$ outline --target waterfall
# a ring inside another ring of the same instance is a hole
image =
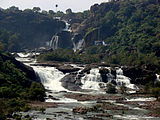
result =
[[[63,87],[62,86],[60,80],[66,75],[64,74],[60,71],[53,67],[46,67],[36,66],[32,66],[32,67],[39,77],[41,81],[41,82],[45,87],[45,88],[54,92],[67,91],[69,91]]]
[[[100,90],[100,85],[98,84],[102,83],[102,79],[100,73],[99,72],[99,68],[94,68],[90,70],[90,74],[88,74],[86,73],[84,77],[81,78],[82,85],[83,83],[82,89],[89,89],[96,90]]]
[[[59,36],[58,35],[54,35],[51,40],[49,46],[54,50],[58,48]]]
[[[156,74],[156,78],[157,77],[155,81],[160,81],[160,75]]]
[[[78,43],[73,42],[73,50],[76,51],[82,48],[84,41],[84,39],[82,39],[78,41]]]
[[[66,21],[64,21],[65,23],[65,29],[64,27],[63,31],[67,31],[71,32],[70,28],[69,30],[70,26],[69,28],[70,24]]]
[[[85,73],[85,76],[81,78],[81,80],[82,84],[83,84],[81,88],[84,89],[100,90],[102,87],[103,89],[107,87],[106,85],[112,81],[115,81],[117,85],[117,87],[119,87],[123,84],[128,88],[133,90],[137,90],[139,88],[136,85],[132,84],[131,85],[131,81],[130,83],[131,79],[123,75],[123,70],[120,68],[115,68],[117,69],[116,72],[116,76],[114,77],[115,76],[111,74],[111,68],[109,67],[105,68],[109,70],[109,73],[106,74],[107,78],[108,83],[107,81],[107,83],[102,82],[102,78],[100,72],[99,74],[99,69],[101,68],[93,68],[91,69],[89,74]]]
[[[118,86],[121,86],[123,84],[128,88],[133,89],[137,89],[139,88],[135,85],[133,83],[132,85],[130,81],[132,80],[130,78],[123,75],[123,70],[121,68],[117,68],[116,73],[116,82]]]

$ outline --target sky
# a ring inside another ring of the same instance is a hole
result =
[[[20,7],[18,8],[23,10],[27,8],[33,9],[31,8],[35,7],[39,7],[43,10],[52,10],[56,11],[56,9],[55,5],[57,4],[58,6],[57,10],[60,11],[66,12],[65,11],[67,10],[65,9],[71,8],[73,12],[81,12],[85,10],[88,10],[90,7],[91,6],[95,4],[95,3],[99,3],[98,4],[103,2],[107,2],[109,0],[0,0],[0,7],[5,9],[10,7],[13,6]]]

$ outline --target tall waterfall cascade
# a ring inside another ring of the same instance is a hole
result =
[[[156,74],[156,78],[157,76],[156,81],[160,81],[160,75]]]
[[[65,31],[71,32],[70,25],[67,21],[64,20],[65,24],[65,28],[62,30]]]
[[[58,48],[59,36],[55,35],[54,35],[51,40],[49,44],[49,48],[50,47],[54,50]]]
[[[73,49],[75,52],[83,47],[84,39],[82,39],[78,41],[78,43],[73,42]]]

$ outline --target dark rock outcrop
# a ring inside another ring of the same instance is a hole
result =
[[[134,84],[138,84],[145,85],[145,84],[150,82],[151,81],[155,81],[156,77],[156,71],[157,67],[152,65],[144,65],[140,67],[139,66],[135,67],[124,67],[123,70],[123,74],[128,77],[131,78],[131,83]]]
[[[72,48],[72,44],[71,37],[72,37],[70,32],[66,31],[62,31],[58,33],[57,36],[59,37],[58,42],[58,48]]]
[[[86,108],[82,107],[76,107],[75,108],[74,107],[72,111],[73,113],[86,114],[88,110]]]
[[[30,67],[25,65],[22,63],[16,60],[15,59],[15,58],[5,55],[4,55],[0,53],[0,58],[1,56],[4,61],[9,60],[14,64],[15,64],[17,68],[22,70],[22,71],[26,73],[28,79],[29,78],[31,80],[35,81],[36,79],[36,75],[33,69],[33,68]]]
[[[82,38],[84,37],[80,34],[77,33],[73,36],[72,40],[76,45],[79,41],[80,40],[84,39]]]
[[[61,66],[57,67],[58,70],[63,72],[64,73],[68,73],[75,72],[81,69],[77,68],[75,68],[69,65],[66,66]]]
[[[76,75],[70,74],[68,75],[67,75],[61,79],[62,85],[63,87],[67,89],[72,91],[76,91],[82,89],[80,87],[82,84],[80,79],[76,79]]]
[[[109,72],[109,70],[105,68],[101,68],[99,71],[100,75],[101,73],[102,81],[106,83],[108,82],[107,77],[108,79],[107,75]]]

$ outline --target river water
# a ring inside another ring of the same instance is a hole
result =
[[[45,102],[47,102],[58,103],[58,107],[54,108],[47,108],[44,113],[42,113],[38,111],[32,111],[21,113],[24,115],[28,115],[32,116],[34,120],[45,120],[49,119],[58,120],[88,120],[90,115],[93,119],[96,114],[98,113],[93,112],[89,112],[85,115],[78,114],[74,114],[72,111],[75,107],[79,106],[84,107],[90,107],[97,104],[97,101],[93,100],[85,101],[77,101],[77,99],[72,99],[65,96],[67,94],[78,94],[99,95],[107,95],[104,90],[106,83],[102,82],[102,79],[100,74],[99,71],[100,68],[93,68],[91,69],[89,74],[85,73],[83,77],[81,79],[82,84],[81,88],[87,90],[89,90],[89,92],[76,91],[71,91],[69,90],[64,88],[60,80],[65,76],[69,74],[69,73],[65,74],[54,67],[35,66],[31,66],[32,63],[36,64],[36,61],[29,56],[33,56],[30,54],[18,53],[19,57],[16,57],[17,60],[22,62],[27,65],[32,67],[34,70],[47,91],[46,92],[47,97]],[[127,105],[123,103],[116,103],[116,101],[109,100],[105,102],[107,102],[111,103],[115,105],[124,106],[129,108],[133,110],[129,111],[122,115],[121,112],[123,111],[116,111],[108,110],[107,113],[109,113],[113,115],[112,119],[117,120],[158,120],[159,118],[150,117],[145,114],[149,112],[136,106],[131,105]],[[132,90],[129,92],[134,92],[139,89],[136,85],[130,83],[130,78],[127,77],[123,75],[123,70],[120,68],[116,68],[116,79],[115,79],[118,88],[122,83],[125,83],[126,87],[130,88]],[[156,99],[154,98],[150,98],[136,97],[134,98],[126,98],[125,102],[126,101],[134,102],[138,102],[142,103],[148,101],[153,101]],[[72,65],[72,66],[80,68],[79,72],[81,72],[83,68],[77,65]],[[103,120],[110,119],[110,118],[104,116],[100,118]],[[108,76],[112,77],[109,73]],[[109,69],[111,68],[106,68]],[[122,95],[117,95],[120,96]]]

